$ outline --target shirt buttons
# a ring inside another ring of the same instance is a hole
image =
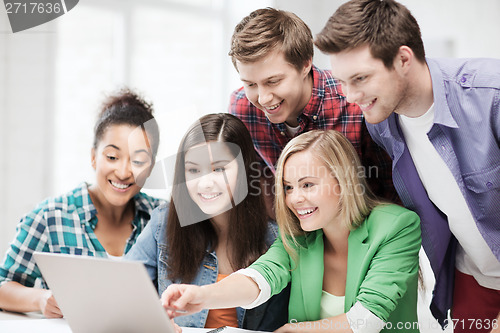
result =
[[[493,187],[493,183],[489,182],[487,182],[486,185],[488,189],[491,189]]]
[[[282,131],[279,133],[283,136],[285,136],[286,135],[284,131]]]
[[[315,115],[311,118],[315,121],[316,121],[318,117],[319,116]]]
[[[460,83],[466,83],[467,81],[467,77],[466,76],[462,76],[460,81],[462,82]]]

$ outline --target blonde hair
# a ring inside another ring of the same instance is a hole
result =
[[[302,236],[306,234],[300,227],[300,221],[287,206],[285,200],[286,194],[283,187],[283,179],[284,167],[289,157],[297,153],[307,151],[312,152],[315,157],[325,165],[338,182],[340,191],[339,208],[339,215],[342,222],[351,230],[359,227],[374,207],[383,203],[374,196],[367,184],[364,175],[364,169],[352,144],[339,132],[332,130],[314,130],[302,134],[294,138],[286,145],[279,158],[277,164],[275,186],[276,191],[275,198],[275,211],[281,237],[286,250],[295,260],[296,254],[294,248],[300,246],[297,240],[297,236]]]

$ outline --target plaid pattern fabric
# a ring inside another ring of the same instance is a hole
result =
[[[106,251],[98,240],[94,232],[97,222],[97,212],[88,193],[88,185],[84,183],[72,191],[60,197],[47,199],[36,207],[33,211],[23,217],[17,227],[17,232],[14,240],[11,244],[0,267],[0,285],[9,281],[14,281],[29,287],[34,287],[36,279],[41,279],[43,287],[47,287],[41,276],[40,272],[36,266],[32,255],[34,251],[106,257]],[[146,225],[154,208],[164,201],[147,196],[140,192],[134,197],[136,213],[133,222],[133,230],[125,248],[126,254],[135,242],[137,237]]]
[[[312,67],[313,87],[311,99],[297,119],[300,127],[296,136],[315,129],[328,130],[332,129],[340,132],[350,140],[360,157],[368,177],[368,182],[372,190],[378,195],[393,201],[399,202],[396,192],[392,183],[392,164],[389,157],[371,138],[367,130],[362,112],[356,104],[348,103],[342,93],[340,85],[331,75],[329,71],[323,71],[314,66]],[[269,121],[263,112],[250,103],[245,94],[244,89],[240,88],[231,94],[229,112],[244,122],[251,134],[255,148],[260,158],[264,168],[269,168],[274,173],[277,160],[284,147],[292,138],[288,136],[285,123],[274,124]]]

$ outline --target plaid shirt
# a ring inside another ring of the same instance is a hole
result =
[[[48,199],[41,203],[31,212],[22,218],[17,228],[17,233],[6,254],[0,269],[0,286],[9,281],[14,281],[29,287],[34,287],[36,279],[41,279],[43,288],[47,288],[45,281],[41,278],[41,274],[35,264],[32,254],[36,251],[106,257],[106,252],[94,233],[97,222],[97,211],[90,198],[87,184],[83,183],[78,187],[62,197]],[[133,230],[125,248],[125,253],[128,252],[147,223],[154,208],[164,202],[139,192],[134,198],[136,214],[132,222]]]
[[[389,200],[399,202],[396,192],[392,183],[392,170],[390,158],[371,138],[367,130],[362,112],[358,106],[347,102],[337,82],[331,75],[329,71],[324,71],[312,66],[313,86],[311,99],[297,118],[300,128],[296,136],[315,129],[328,130],[332,129],[340,132],[349,139],[358,153],[366,172],[369,185],[376,194]],[[274,174],[276,163],[282,150],[291,139],[288,135],[285,123],[274,124],[269,121],[262,110],[258,109],[247,99],[243,87],[232,93],[230,100],[229,112],[242,120],[249,130],[256,150],[264,167],[269,167]]]

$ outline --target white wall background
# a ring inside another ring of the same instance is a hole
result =
[[[54,196],[71,189],[84,180],[92,181],[93,175],[89,160],[93,122],[103,94],[125,84],[143,93],[146,98],[153,101],[162,131],[161,157],[173,154],[186,127],[202,114],[226,111],[229,93],[240,85],[227,53],[231,34],[235,24],[253,9],[270,6],[294,12],[310,26],[314,34],[319,32],[328,18],[343,1],[333,0],[188,0],[85,0],[59,19],[24,32],[12,34],[5,10],[0,8],[0,176],[0,252],[2,256],[13,236],[19,218],[47,196]],[[500,0],[401,0],[412,12],[420,24],[428,56],[471,57],[500,57]],[[316,49],[315,62],[321,68],[329,68],[328,59]],[[164,192],[152,192],[161,196]]]

